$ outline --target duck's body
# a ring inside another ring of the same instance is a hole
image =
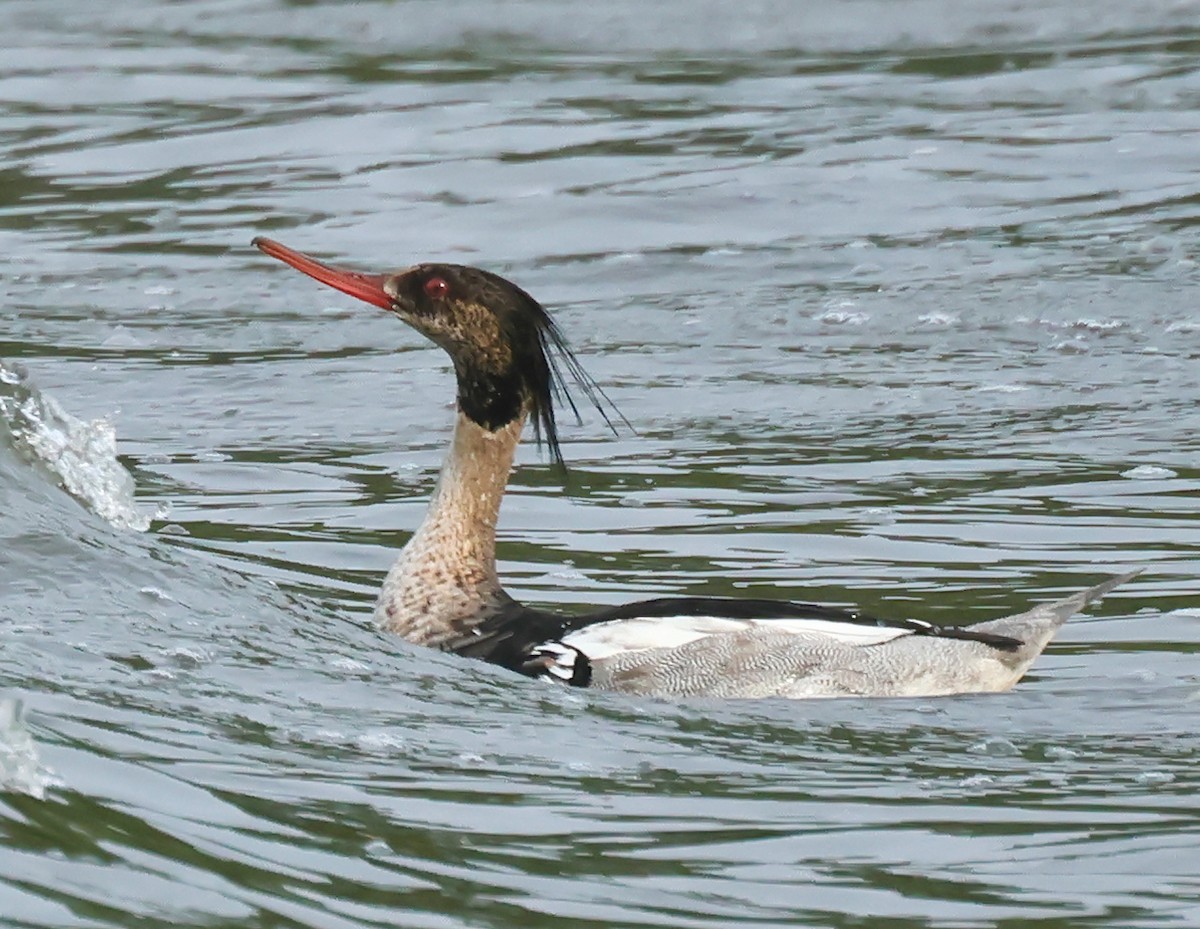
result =
[[[385,579],[375,614],[380,626],[413,642],[500,664],[526,675],[574,685],[664,697],[704,696],[735,697],[921,696],[1006,690],[1016,683],[1068,618],[1134,575],[1129,573],[1015,616],[967,626],[942,627],[911,620],[881,620],[839,608],[784,601],[668,597],[574,616],[527,608],[505,593],[495,569],[495,527],[515,452],[528,416],[559,461],[553,402],[563,389],[557,364],[566,366],[594,402],[603,395],[580,369],[543,309],[526,292],[488,272],[456,265],[422,265],[391,275],[368,275],[331,268],[268,240],[256,239],[257,247],[323,282],[393,312],[448,351],[458,378],[458,413],[452,443],[427,515]]]
[[[760,619],[736,622],[727,619],[698,623],[691,641],[641,650],[618,649],[609,654],[592,642],[604,629],[603,625],[563,639],[591,656],[593,687],[666,697],[688,696],[813,698],[839,696],[906,697],[1004,691],[1014,686],[1068,618],[1133,575],[1124,575],[1060,600],[1038,606],[1025,613],[993,621],[931,633],[916,626],[863,627],[844,622]],[[685,621],[681,625],[691,633],[693,628]]]

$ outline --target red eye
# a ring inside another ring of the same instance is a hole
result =
[[[445,297],[449,290],[449,285],[446,280],[440,277],[431,277],[424,283],[423,287],[426,295],[432,299],[439,299]]]

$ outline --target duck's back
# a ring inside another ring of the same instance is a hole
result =
[[[1017,682],[1067,619],[1135,575],[1130,573],[1014,616],[963,627],[962,631],[979,635],[982,640],[919,634],[914,630],[864,627],[831,629],[839,624],[781,620],[743,623],[724,628],[714,620],[708,633],[690,635],[680,643],[641,648],[589,648],[588,632],[596,639],[602,630],[585,630],[562,639],[587,656],[591,670],[591,687],[661,697],[700,696],[758,698],[768,697],[801,698],[847,696],[926,696],[1007,690]],[[1018,642],[1018,647],[1000,647],[985,640],[992,636]]]

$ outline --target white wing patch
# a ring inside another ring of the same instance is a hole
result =
[[[561,637],[562,644],[575,648],[592,660],[602,660],[618,653],[659,648],[675,648],[710,635],[758,631],[765,633],[786,633],[818,642],[822,641],[863,646],[878,644],[913,633],[909,629],[868,625],[817,619],[733,619],[711,616],[680,616],[617,620],[586,627]]]
[[[575,675],[575,664],[580,652],[576,649],[557,642],[547,642],[533,649],[530,654],[531,661],[541,661],[543,665],[542,676],[551,676],[563,682],[570,683]]]

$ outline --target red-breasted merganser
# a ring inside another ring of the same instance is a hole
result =
[[[371,274],[332,267],[266,238],[255,238],[254,246],[317,280],[392,313],[448,352],[457,377],[457,415],[451,446],[426,515],[385,579],[376,609],[377,623],[415,643],[489,661],[532,677],[580,686],[664,697],[707,696],[734,697],[921,696],[1006,690],[1016,683],[1068,618],[1139,572],[1126,574],[1018,615],[965,626],[940,626],[916,620],[874,618],[853,610],[789,601],[695,597],[654,599],[572,616],[535,609],[517,602],[502,587],[495,567],[495,527],[514,456],[527,417],[554,461],[562,464],[554,402],[568,397],[563,375],[566,371],[603,414],[604,395],[579,364],[545,309],[520,287],[491,272],[454,264],[421,264],[391,273]]]

